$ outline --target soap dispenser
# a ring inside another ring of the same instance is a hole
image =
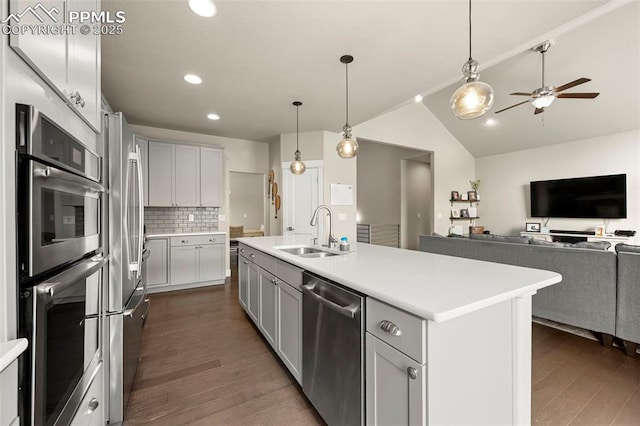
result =
[[[340,252],[341,251],[348,251],[350,250],[350,246],[347,237],[342,236],[341,239],[339,247]]]

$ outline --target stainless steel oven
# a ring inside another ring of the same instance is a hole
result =
[[[49,272],[56,272],[83,257],[95,254],[101,246],[100,212],[101,194],[105,191],[100,182],[101,170],[101,158],[42,114],[34,106],[16,104],[17,172],[18,269],[21,283],[40,277]]]
[[[102,295],[107,259],[99,255],[82,261],[60,273],[32,287],[24,287],[20,289],[21,334],[30,340],[29,351],[21,358],[20,367],[21,371],[20,396],[21,417],[25,424],[42,425],[69,425],[84,395],[98,371],[101,361]]]

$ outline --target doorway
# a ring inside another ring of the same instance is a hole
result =
[[[265,190],[266,186],[264,174],[239,172],[229,172],[230,179],[229,210],[229,221],[230,227],[243,227],[244,232],[257,231],[264,231],[266,221],[265,196]]]

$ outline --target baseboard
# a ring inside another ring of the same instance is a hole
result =
[[[231,277],[231,269],[227,269],[226,272],[226,277]]]

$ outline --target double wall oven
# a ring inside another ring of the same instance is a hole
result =
[[[101,360],[103,286],[106,282],[107,262],[102,249],[101,217],[104,189],[101,183],[102,162],[100,157],[32,106],[17,104],[16,108],[17,214],[17,268],[19,280],[19,334],[30,341],[29,350],[20,358],[20,416],[25,424],[44,425],[69,424],[83,396],[100,367]]]

